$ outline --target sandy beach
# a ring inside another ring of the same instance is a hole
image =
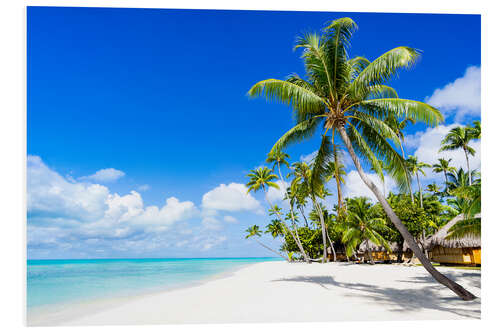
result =
[[[226,276],[211,280],[195,286],[125,299],[110,299],[62,308],[57,311],[47,312],[41,311],[28,313],[28,326],[73,325],[116,325],[151,324],[284,322],[331,321],[476,319],[481,316],[480,297],[473,302],[464,302],[454,295],[451,291],[435,282],[422,267],[410,267],[394,265],[360,265],[344,263],[312,264],[277,262],[266,262],[247,266]],[[481,288],[480,271],[445,268],[439,269],[479,297]]]

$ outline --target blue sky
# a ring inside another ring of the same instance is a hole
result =
[[[346,16],[353,18],[360,27],[352,39],[351,56],[362,55],[371,60],[388,50],[401,45],[415,47],[424,53],[412,70],[402,72],[391,84],[401,97],[425,101],[441,109],[446,117],[445,124],[432,130],[417,124],[407,130],[407,150],[425,160],[434,161],[442,134],[456,124],[464,124],[480,117],[480,16],[474,15],[381,14],[289,12],[28,7],[28,39],[28,256],[34,258],[262,256],[270,254],[243,237],[243,230],[252,224],[266,225],[269,219],[261,212],[266,209],[263,193],[245,197],[240,193],[248,170],[263,164],[266,154],[280,135],[294,123],[286,106],[247,98],[246,93],[255,82],[269,78],[284,78],[291,73],[304,74],[300,53],[292,50],[295,39],[301,32],[318,31],[330,20]],[[288,149],[293,161],[314,152],[318,145],[319,137]],[[365,190],[355,174],[349,172],[346,192],[353,195],[363,194]],[[457,152],[450,155],[459,167],[464,159]],[[442,180],[429,172],[425,183]],[[476,169],[481,165],[479,152],[472,164]]]

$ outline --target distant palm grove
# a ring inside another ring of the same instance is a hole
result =
[[[349,18],[341,18],[331,22],[319,33],[306,33],[298,38],[295,47],[301,50],[306,73],[305,79],[293,73],[284,80],[268,79],[256,83],[247,93],[252,97],[261,97],[289,105],[296,123],[275,142],[267,157],[268,166],[249,171],[248,191],[265,191],[272,187],[285,192],[282,203],[278,206],[269,201],[269,220],[262,227],[255,225],[248,227],[246,237],[257,239],[263,232],[281,240],[281,248],[274,249],[259,241],[261,245],[290,261],[360,261],[360,252],[368,255],[365,261],[373,264],[372,249],[379,248],[397,255],[396,261],[402,262],[405,248],[411,252],[437,281],[451,289],[464,300],[475,299],[474,295],[436,270],[429,260],[425,245],[426,240],[452,219],[461,214],[462,219],[448,230],[446,239],[456,239],[470,235],[480,236],[481,179],[479,171],[470,169],[469,158],[476,153],[469,143],[481,137],[481,125],[479,120],[468,126],[453,128],[442,140],[441,151],[457,150],[463,152],[467,164],[455,169],[450,159],[437,159],[433,165],[424,163],[405,153],[404,131],[407,126],[419,122],[429,126],[436,126],[444,120],[440,111],[426,103],[401,98],[387,83],[396,76],[398,71],[412,66],[419,57],[419,51],[403,45],[388,51],[372,61],[362,57],[348,57],[351,36],[358,26]],[[351,159],[361,179],[377,199],[376,203],[365,197],[346,198],[342,192],[346,173],[345,169],[346,158]],[[312,161],[291,162],[285,148],[320,134],[321,143]],[[437,173],[443,181],[422,187],[421,178],[430,172]],[[385,180],[389,176],[398,185],[399,193],[386,193]],[[366,173],[366,168],[378,176],[384,188],[379,188]],[[328,205],[325,199],[332,195],[335,203]],[[287,189],[280,189],[278,183],[287,184]]]

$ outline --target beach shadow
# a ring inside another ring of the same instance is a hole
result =
[[[401,289],[390,287],[382,287],[375,285],[362,283],[340,282],[335,280],[333,276],[298,276],[274,280],[271,282],[292,282],[311,283],[316,284],[327,290],[335,288],[347,289],[351,291],[356,291],[355,293],[349,292],[343,296],[348,297],[367,299],[380,303],[388,304],[391,308],[389,311],[398,312],[413,312],[425,309],[429,309],[453,313],[462,317],[470,319],[480,319],[481,315],[481,311],[477,305],[481,303],[479,298],[473,301],[466,302],[455,296],[444,296],[438,292],[444,288],[430,277],[424,277],[416,276],[411,282],[418,282],[417,288],[409,289]],[[463,275],[459,272],[451,274],[447,272],[448,276],[456,281],[459,280],[456,275]]]

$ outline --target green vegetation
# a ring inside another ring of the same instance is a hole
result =
[[[266,79],[255,84],[247,93],[252,97],[264,96],[268,101],[277,101],[288,105],[292,110],[296,124],[279,138],[270,151],[266,161],[278,170],[280,180],[285,183],[281,168],[286,166],[291,183],[285,191],[283,208],[271,205],[272,222],[267,229],[273,237],[284,236],[281,251],[288,253],[288,258],[327,261],[328,248],[336,261],[337,251],[356,257],[360,246],[365,245],[372,263],[370,244],[390,250],[390,242],[396,243],[400,253],[405,243],[434,278],[467,301],[476,297],[437,271],[422,250],[424,239],[457,214],[462,213],[467,216],[464,223],[453,230],[453,237],[480,231],[480,219],[471,218],[480,208],[480,180],[471,181],[479,175],[469,168],[469,155],[475,155],[469,142],[480,137],[481,125],[476,121],[473,126],[453,128],[443,140],[441,151],[463,149],[467,160],[468,182],[464,182],[464,171],[450,166],[451,160],[441,159],[432,165],[421,162],[414,156],[405,157],[404,144],[404,129],[409,125],[419,122],[432,127],[444,121],[440,111],[422,102],[400,98],[395,90],[387,84],[400,70],[413,66],[420,55],[415,48],[400,46],[388,51],[372,61],[362,57],[349,58],[348,52],[351,36],[358,26],[349,17],[331,21],[320,34],[306,33],[297,39],[295,49],[301,50],[306,72],[305,79],[293,74],[286,79]],[[360,177],[379,202],[371,204],[368,198],[344,198],[342,191],[345,169],[342,152],[346,149]],[[313,137],[320,130],[321,143],[312,162],[287,163],[289,156],[284,151],[291,145]],[[269,187],[279,188],[274,181],[279,178],[268,167],[250,171],[248,189],[255,191]],[[425,175],[424,168],[431,168],[436,172],[445,174],[444,192],[438,184],[428,185],[429,194],[424,194],[419,175]],[[382,192],[364,171],[366,165],[383,181],[388,176],[396,181],[400,194]],[[335,179],[337,202],[331,212],[325,207],[326,199],[331,196],[329,183]],[[415,176],[418,186],[419,204],[415,203],[411,182]]]

